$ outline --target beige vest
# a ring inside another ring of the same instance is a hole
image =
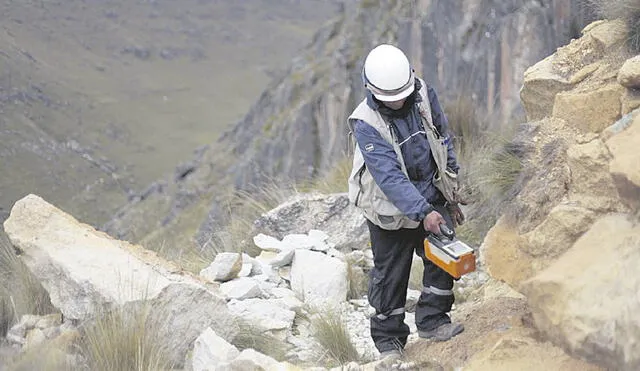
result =
[[[350,201],[361,210],[366,218],[381,228],[389,230],[396,230],[402,228],[417,228],[420,223],[412,220],[405,216],[386,196],[375,182],[365,165],[361,150],[356,142],[352,170],[348,181],[349,189],[348,193]],[[453,201],[457,184],[456,173],[446,170],[447,158],[447,145],[433,124],[427,92],[426,84],[420,80],[422,86],[419,92],[422,98],[419,109],[434,159],[439,170],[435,175],[433,180],[434,184],[445,196],[448,200]],[[375,128],[385,140],[393,146],[405,176],[408,176],[401,150],[394,132],[389,124],[385,122],[379,112],[370,108],[365,98],[357,107],[348,119],[350,129],[353,133],[353,125],[356,120],[361,120]],[[444,178],[440,176],[441,172],[447,174]]]

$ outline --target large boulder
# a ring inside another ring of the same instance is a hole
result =
[[[337,258],[318,252],[306,250],[296,250],[291,269],[291,289],[306,303],[313,305],[318,305],[327,304],[336,305],[342,302],[346,301],[349,285],[348,278],[347,263]]]
[[[528,299],[536,326],[548,339],[561,346],[568,352],[610,369],[621,370],[640,370],[640,315],[640,277],[635,273],[640,263],[640,225],[623,214],[610,214],[602,217],[579,239],[571,249],[549,267],[522,285],[522,290]]]
[[[623,21],[597,21],[586,27],[583,31],[584,36],[561,47],[553,54],[532,66],[524,73],[524,81],[520,94],[521,99],[529,121],[534,121],[553,116],[568,119],[575,125],[590,130],[602,129],[601,125],[605,125],[610,116],[620,115],[620,97],[624,90],[617,84],[600,87],[584,89],[582,93],[567,92],[577,87],[590,85],[593,80],[606,80],[615,75],[618,67],[601,61],[604,57],[619,50],[619,44],[625,40],[626,27]],[[586,106],[581,103],[596,103],[591,106]],[[578,102],[577,106],[566,105]],[[604,109],[603,113],[597,110]]]
[[[522,169],[511,191],[514,196],[503,217],[487,235],[482,246],[482,256],[490,273],[516,287],[522,282],[547,267],[566,252],[585,231],[589,230],[594,220],[607,213],[626,213],[639,207],[640,191],[632,179],[637,179],[637,159],[633,154],[633,146],[640,142],[631,123],[637,116],[637,111],[630,111],[640,103],[636,93],[626,89],[615,80],[623,60],[621,50],[627,33],[625,23],[618,21],[597,21],[583,29],[583,36],[560,48],[553,54],[530,68],[526,73],[521,95],[529,120],[538,120],[521,125],[510,146],[519,149]]]
[[[148,304],[150,323],[160,323],[158,340],[166,347],[170,360],[180,366],[189,347],[206,327],[213,327],[219,335],[230,335],[234,320],[227,310],[225,301],[212,286],[141,247],[117,240],[82,223],[35,195],[29,195],[15,203],[9,218],[3,223],[6,233],[22,259],[49,294],[51,301],[62,313],[66,320],[87,321],[107,310],[133,311]]]
[[[590,93],[588,88],[583,95],[565,94],[561,93],[572,89],[582,83],[589,84],[589,80],[596,76],[606,75],[610,73],[604,64],[599,61],[617,47],[625,39],[626,29],[623,22],[615,21],[599,21],[587,26],[583,31],[584,36],[558,48],[557,52],[532,66],[525,71],[523,85],[520,93],[521,99],[529,121],[534,121],[553,116],[557,117],[575,119],[572,115],[575,108],[565,106],[565,102],[578,102],[597,101],[602,96],[612,100],[621,93],[623,89],[614,89],[613,93],[606,89]],[[576,124],[584,125],[590,122],[578,120],[593,112],[590,107],[580,106],[585,110],[578,112],[579,116],[575,118]],[[597,107],[605,107],[608,114],[614,107],[605,106],[604,102]],[[617,102],[618,111],[614,113],[619,114],[620,102]],[[598,119],[597,115],[592,117]]]
[[[621,116],[621,100],[626,89],[615,82],[598,88],[586,87],[583,91],[579,90],[561,92],[556,95],[552,113],[553,117],[560,118],[566,120],[568,124],[582,131],[589,132],[600,132]]]
[[[260,233],[280,239],[291,234],[306,234],[313,230],[332,231],[327,242],[342,251],[349,251],[353,249],[364,249],[368,247],[368,232],[365,220],[360,211],[350,203],[346,193],[325,195],[319,194],[301,194],[271,210],[263,215],[255,221],[255,229],[252,234],[254,236]]]

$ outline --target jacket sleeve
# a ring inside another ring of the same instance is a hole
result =
[[[447,118],[441,107],[435,91],[430,85],[427,89],[432,115],[433,123],[441,134],[446,136],[446,140],[448,144],[448,156],[447,167],[453,170],[457,173],[459,169],[451,135]]]
[[[357,120],[354,124],[354,135],[363,155],[365,165],[376,183],[391,202],[405,215],[415,221],[421,221],[432,207],[415,187],[403,172],[392,145],[385,140],[376,129],[363,121]]]

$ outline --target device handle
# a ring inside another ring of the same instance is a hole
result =
[[[440,230],[442,234],[443,235],[450,240],[454,238],[455,234],[456,233],[445,224],[440,224]]]

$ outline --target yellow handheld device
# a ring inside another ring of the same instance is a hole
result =
[[[454,231],[448,228],[444,223],[440,225],[441,234],[430,233],[424,241],[424,246],[425,256],[436,265],[447,272],[453,277],[457,279],[463,275],[474,271],[476,267],[476,258],[474,250],[466,244],[456,238]]]

